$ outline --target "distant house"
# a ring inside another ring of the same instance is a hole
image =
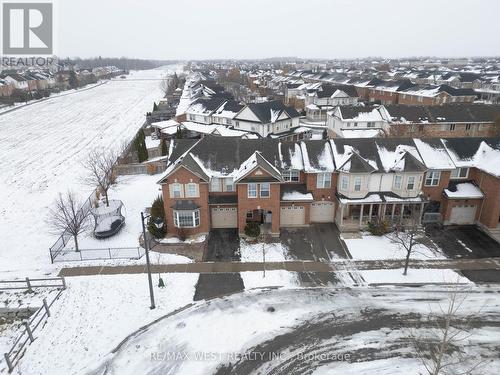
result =
[[[10,84],[12,84],[15,89],[17,90],[28,91],[29,87],[28,80],[21,75],[17,73],[9,73],[5,75],[4,74],[3,79]]]
[[[306,118],[312,121],[320,121],[322,122],[326,121],[327,112],[340,105],[356,105],[358,101],[358,95],[354,86],[341,85],[337,86],[331,85],[322,85],[320,89],[311,91],[306,94],[305,99]]]
[[[330,136],[334,138],[338,137],[345,138],[367,138],[376,137],[384,134],[388,129],[388,121],[383,110],[383,106],[339,106],[327,113],[327,118],[326,123]]]
[[[14,85],[5,80],[0,78],[0,96],[5,97],[7,97],[11,95],[14,89]]]
[[[282,102],[278,100],[273,101],[247,104],[233,119],[234,128],[256,133],[263,137],[273,134],[279,135],[299,126],[299,114],[294,108],[285,106]]]

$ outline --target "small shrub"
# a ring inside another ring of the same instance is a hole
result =
[[[258,237],[260,234],[260,227],[258,223],[256,222],[249,222],[245,227],[244,231],[247,236],[252,237]]]
[[[166,226],[164,206],[163,198],[159,195],[153,202],[151,207],[150,216],[148,223],[148,232],[152,235],[157,239],[164,238],[166,231]],[[158,218],[162,220],[163,224],[162,228],[157,228],[154,222]]]
[[[387,234],[390,230],[389,224],[386,220],[382,220],[376,219],[376,220],[369,222],[368,223],[368,231],[373,235],[377,236],[381,236]]]

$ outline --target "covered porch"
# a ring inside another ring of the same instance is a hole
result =
[[[389,197],[379,196],[379,199],[365,199],[339,199],[339,204],[335,221],[338,227],[342,231],[354,231],[363,230],[368,228],[368,223],[377,220],[385,220],[390,226],[401,225],[409,225],[413,220],[417,216],[419,226],[421,224],[421,220],[426,202],[422,197],[410,198],[412,199],[405,198],[385,200]]]

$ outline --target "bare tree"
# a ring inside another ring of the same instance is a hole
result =
[[[49,225],[55,234],[59,234],[62,232],[69,232],[73,237],[76,251],[79,251],[78,240],[78,235],[85,231],[89,228],[88,214],[89,213],[79,209],[82,207],[82,203],[76,196],[74,192],[69,190],[64,194],[60,193],[54,204],[53,208],[50,209],[47,221]]]
[[[394,232],[388,234],[387,237],[400,248],[406,252],[403,275],[407,275],[408,268],[411,255],[416,252],[416,245],[421,244],[424,237],[424,234],[420,224],[420,212],[414,209],[411,213],[410,217],[406,219],[404,224],[402,223],[395,226]]]
[[[105,197],[106,205],[109,206],[108,191],[111,186],[115,181],[115,176],[113,172],[113,168],[118,158],[119,154],[118,152],[102,149],[94,149],[89,155],[87,159],[83,164],[83,166],[86,170],[88,174],[84,179],[84,182],[89,185],[94,187],[98,187]]]
[[[439,304],[439,311],[430,313],[426,321],[435,328],[425,331],[421,327],[419,331],[415,329],[410,330],[409,337],[414,347],[418,358],[422,363],[429,375],[452,374],[456,375],[463,374],[470,374],[486,362],[482,360],[471,360],[471,356],[467,356],[462,352],[464,344],[471,336],[471,324],[479,313],[479,309],[476,313],[463,314],[461,312],[463,304],[469,295],[469,290],[462,287],[457,283],[450,290],[446,305]]]

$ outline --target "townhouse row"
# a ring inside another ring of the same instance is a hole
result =
[[[181,232],[188,235],[207,233],[213,228],[237,228],[241,234],[249,221],[260,222],[273,235],[278,236],[282,227],[306,226],[312,223],[333,222],[343,231],[355,231],[365,229],[370,221],[381,218],[393,224],[402,223],[415,217],[442,221],[446,225],[476,224],[494,236],[499,234],[500,206],[500,138],[435,138],[429,139],[393,138],[312,140],[296,142],[284,142],[273,139],[246,139],[213,137],[209,136],[199,140],[173,140],[169,152],[169,165],[160,180],[167,219],[167,235],[174,236]]]

